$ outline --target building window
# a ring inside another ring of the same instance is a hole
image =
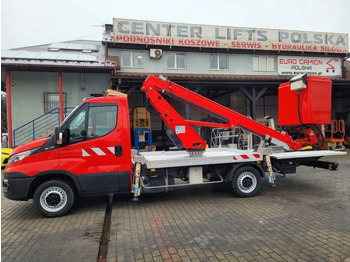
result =
[[[227,70],[228,68],[228,55],[218,54],[214,54],[210,55],[210,69],[213,70]]]
[[[123,67],[142,68],[143,66],[143,59],[142,54],[141,52],[125,51],[126,52],[122,52],[122,61],[121,66]]]
[[[254,56],[253,59],[253,71],[276,71],[276,61],[275,57],[261,56]]]
[[[51,93],[45,92],[44,95],[44,112],[47,113],[55,109],[60,107],[59,98],[59,93]],[[66,93],[63,93],[63,107],[66,108],[67,106],[66,97]]]
[[[186,69],[186,63],[185,54],[169,53],[167,55],[167,68],[172,69]]]

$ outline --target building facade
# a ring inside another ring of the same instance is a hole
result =
[[[231,27],[200,25],[122,19],[114,18],[112,24],[107,24],[101,41],[76,41],[8,50],[2,51],[2,86],[6,86],[10,101],[9,106],[11,116],[9,126],[14,131],[36,118],[58,107],[62,118],[66,112],[80,103],[84,97],[99,95],[109,87],[129,94],[130,108],[145,106],[147,102],[139,89],[149,74],[164,75],[173,81],[254,119],[258,119],[268,115],[273,116],[278,124],[278,86],[297,74],[309,74],[330,77],[333,83],[332,106],[332,117],[336,118],[338,113],[349,111],[350,81],[346,74],[345,59],[348,55],[348,38],[346,34]],[[174,106],[187,118],[199,120],[208,116],[174,102]],[[163,130],[160,119],[156,116],[152,116],[152,129]]]

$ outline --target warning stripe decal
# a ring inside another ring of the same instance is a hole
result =
[[[92,148],[86,148],[82,149],[82,155],[83,157],[98,156],[114,155],[115,155],[115,148],[113,147],[109,147],[103,148],[96,147]]]
[[[85,157],[90,156],[89,152],[88,154],[83,148],[82,151],[82,156]]]
[[[108,150],[114,155],[115,155],[115,147],[107,147]]]
[[[107,154],[105,153],[99,148],[91,148],[94,152],[95,153],[99,156],[102,156]]]
[[[242,159],[245,159],[246,160],[251,158],[247,155],[241,155]]]
[[[253,160],[260,159],[261,157],[261,155],[259,154],[255,154],[249,155],[251,154],[247,155],[249,154],[244,154],[240,155],[237,155],[232,157],[234,161],[250,160],[255,161]]]

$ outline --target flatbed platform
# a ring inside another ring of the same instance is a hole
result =
[[[243,162],[260,161],[263,159],[263,155],[249,150],[240,150],[228,148],[208,148],[203,154],[202,156],[196,156],[190,157],[188,151],[163,151],[141,152],[137,155],[134,156],[134,162],[138,162],[146,165],[148,169],[155,168],[166,168],[173,167],[192,166],[196,166],[216,164],[223,164],[228,163]]]
[[[279,159],[295,159],[306,158],[310,158],[314,157],[315,158],[329,156],[336,156],[345,155],[348,153],[346,152],[341,151],[321,150],[306,150],[304,151],[294,151],[288,152],[276,153],[270,154],[271,159],[272,158]]]
[[[190,156],[188,152],[183,150],[179,151],[162,151],[140,152],[133,152],[133,158],[134,162],[143,163],[148,169],[157,168],[168,168],[173,167],[196,166],[219,164],[236,163],[258,161],[263,161],[263,155],[257,152],[250,150],[241,150],[229,148],[208,148],[203,154],[202,156]],[[270,154],[270,158],[282,159],[317,158],[327,156],[334,156],[345,155],[348,153],[344,152],[325,150],[309,150],[307,151],[297,151],[276,153]]]

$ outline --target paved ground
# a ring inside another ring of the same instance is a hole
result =
[[[342,261],[350,256],[350,160],[348,156],[337,160],[341,163],[338,173],[305,167],[298,168],[298,173],[277,181],[278,187],[271,189],[265,182],[258,197],[244,199],[235,197],[221,185],[181,189],[167,194],[151,195],[143,195],[141,203],[134,204],[126,198],[116,198],[113,206],[111,238],[109,248],[108,261],[274,261]]]
[[[260,193],[257,197],[245,199],[237,198],[223,185],[182,188],[167,194],[143,195],[142,201],[136,203],[130,202],[130,197],[122,196],[114,197],[111,230],[107,261],[297,261],[343,261],[350,257],[350,155],[337,159],[341,164],[338,172],[333,172],[305,167],[298,168],[298,174],[289,175],[285,178],[277,181],[278,188],[269,188],[265,180]],[[79,200],[73,211],[67,217],[46,219],[37,214],[30,203],[10,201],[2,197],[1,210],[2,261],[96,261],[98,252],[106,204],[104,197]]]
[[[67,216],[58,218],[45,218],[38,214],[34,209],[32,203],[26,202],[12,201],[4,198],[2,194],[1,203],[1,261],[41,261],[45,262],[50,261],[96,261],[99,248],[99,243],[105,214],[106,202],[104,197],[82,199],[78,201],[72,211]]]

